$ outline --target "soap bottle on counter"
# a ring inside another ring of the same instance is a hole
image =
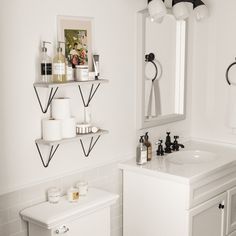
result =
[[[46,44],[51,44],[51,42],[49,42],[43,41],[43,45],[41,53],[40,64],[41,78],[41,82],[46,83],[52,82],[52,61],[51,57],[47,54],[47,51]]]
[[[66,61],[65,57],[62,53],[62,47],[60,46],[62,42],[58,41],[58,44],[57,53],[53,60],[53,82],[58,83],[62,82],[66,82]]]
[[[152,145],[150,141],[149,140],[148,132],[147,131],[144,137],[144,143],[147,148],[147,161],[151,161],[152,157]]]
[[[140,137],[138,148],[137,146],[136,162],[138,165],[142,165],[146,163],[147,161],[147,147],[145,146],[143,136]]]

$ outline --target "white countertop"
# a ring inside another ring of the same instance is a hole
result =
[[[177,164],[172,162],[168,160],[168,155],[161,157],[156,155],[156,153],[153,153],[153,160],[144,165],[140,166],[136,164],[135,158],[119,165],[120,169],[141,173],[146,175],[153,176],[179,182],[185,184],[189,184],[194,182],[218,171],[226,169],[236,164],[236,147],[206,143],[201,142],[189,141],[184,144],[185,148],[180,150],[179,152],[187,150],[199,150],[204,151],[211,152],[216,154],[216,158],[212,161],[208,162],[193,164]]]

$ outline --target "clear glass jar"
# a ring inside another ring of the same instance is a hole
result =
[[[80,197],[81,196],[86,196],[88,192],[88,183],[85,181],[80,181],[76,184],[76,188],[80,189],[79,190]]]
[[[48,199],[48,200],[50,203],[54,203],[54,204],[59,202],[61,195],[61,190],[59,188],[55,187],[48,189],[47,193]]]

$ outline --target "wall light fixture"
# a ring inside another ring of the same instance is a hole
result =
[[[148,0],[148,10],[152,21],[154,21],[161,22],[166,14],[167,14],[167,10],[165,5],[163,1],[161,0]]]
[[[194,3],[194,7],[193,5],[194,10],[194,14],[196,19],[197,20],[199,21],[204,19],[208,17],[209,14],[207,6],[200,0],[195,0]]]
[[[172,9],[173,15],[177,18],[175,19],[182,20],[187,19],[192,12],[192,10],[197,21],[203,20],[203,19],[207,18],[209,14],[208,9],[204,2],[200,0],[148,0],[148,10],[152,21],[155,21],[161,23],[164,17],[167,13],[167,8]]]

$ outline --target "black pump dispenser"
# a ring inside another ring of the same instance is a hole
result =
[[[139,141],[140,143],[144,143],[144,136],[140,136],[140,140]]]

